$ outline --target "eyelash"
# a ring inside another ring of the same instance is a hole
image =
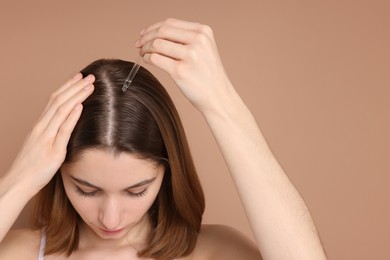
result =
[[[81,196],[90,197],[94,196],[97,192],[97,191],[90,192],[86,192],[82,190],[79,186],[76,186],[76,190]],[[141,197],[147,194],[147,189],[146,189],[142,191],[137,193],[133,193],[128,191],[126,191],[129,196],[132,197]]]

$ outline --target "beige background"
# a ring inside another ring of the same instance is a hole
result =
[[[97,58],[117,58],[135,60],[137,53],[133,46],[139,31],[145,26],[170,16],[212,25],[224,64],[232,81],[256,118],[275,155],[305,200],[313,216],[330,259],[390,259],[389,151],[390,143],[389,69],[390,61],[390,3],[386,1],[190,1],[2,1],[0,3],[0,87],[0,141],[1,147],[0,172],[5,172],[12,162],[25,137],[45,106],[51,92],[58,88],[67,78]],[[207,206],[203,222],[227,224],[237,228],[253,238],[238,197],[218,149],[205,122],[197,111],[185,100],[167,74],[149,67],[162,82],[171,94],[181,114],[206,195]],[[28,207],[14,226],[26,226]]]

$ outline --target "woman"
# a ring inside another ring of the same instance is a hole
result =
[[[123,92],[121,87],[133,64],[118,60],[100,60],[91,64],[53,93],[49,102],[10,169],[2,178],[0,184],[0,240],[0,259],[37,259],[72,259],[262,259],[313,259],[326,259],[311,216],[303,201],[273,156],[251,114],[236,92],[225,72],[220,60],[212,31],[208,26],[174,19],[168,19],[149,26],[140,32],[140,38],[135,44],[144,62],[162,69],[169,73],[188,100],[201,112],[215,137],[229,168],[249,220],[257,245],[232,228],[219,225],[201,225],[201,217],[204,210],[204,198],[192,161],[181,124],[175,109],[163,88],[151,74],[141,67],[127,91]],[[34,213],[36,229],[8,231],[26,203],[37,193],[37,206]]]

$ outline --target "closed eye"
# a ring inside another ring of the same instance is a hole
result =
[[[128,191],[126,191],[129,196],[134,197],[141,197],[145,195],[146,195],[147,191],[147,189],[146,187],[143,191],[136,193]]]
[[[99,191],[100,190],[96,190],[91,192],[87,192],[81,189],[79,186],[75,185],[76,187],[76,191],[82,196],[88,197],[92,197],[96,195]],[[146,187],[143,191],[135,193],[135,192],[126,191],[127,195],[129,195],[131,197],[141,197],[146,195],[147,193],[147,189]]]
[[[91,192],[87,192],[81,189],[79,186],[75,185],[76,187],[76,191],[81,195],[87,197],[91,197],[95,195],[97,195],[95,194],[99,191],[97,190]]]

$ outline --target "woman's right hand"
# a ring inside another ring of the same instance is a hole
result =
[[[17,185],[22,184],[35,194],[47,184],[57,171],[65,159],[67,149],[67,145],[73,130],[81,114],[82,108],[81,103],[92,93],[94,88],[93,83],[95,79],[92,74],[83,79],[81,73],[78,73],[52,94],[48,103],[42,114],[27,137],[21,149],[13,163],[8,173]]]

